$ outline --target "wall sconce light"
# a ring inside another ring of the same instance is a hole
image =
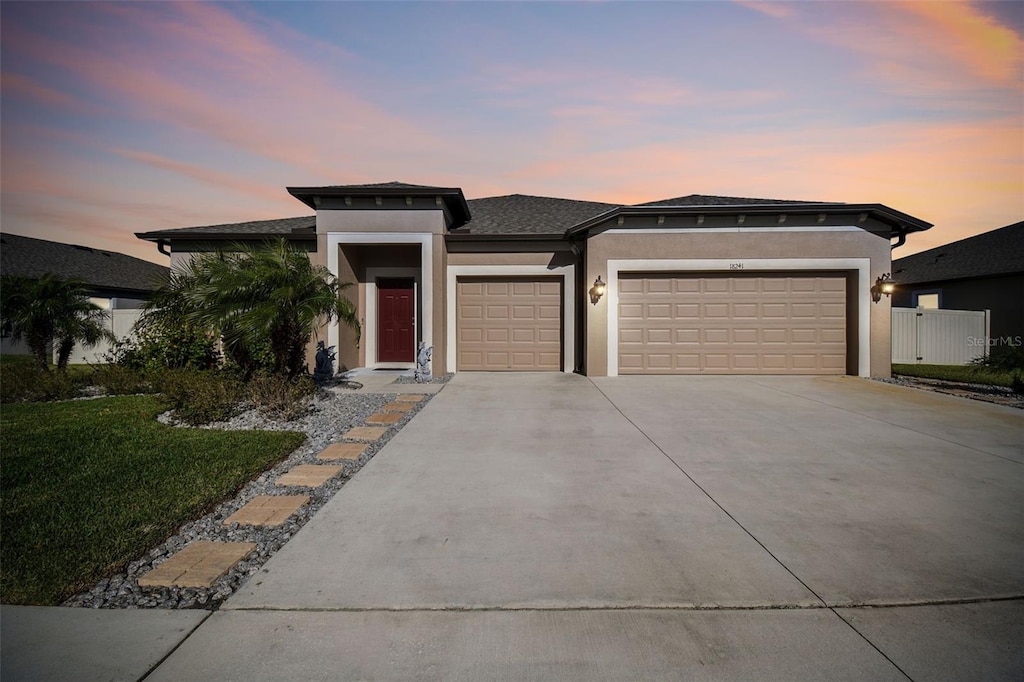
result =
[[[886,273],[877,278],[875,285],[871,289],[872,298],[873,302],[878,303],[880,300],[883,293],[888,297],[895,291],[895,283],[893,282],[889,273]]]
[[[595,306],[604,294],[606,289],[606,283],[604,283],[599,275],[589,291],[591,302]]]

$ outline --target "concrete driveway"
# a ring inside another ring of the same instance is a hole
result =
[[[460,374],[233,598],[199,627],[148,679],[735,679],[1022,679],[1024,668],[1024,412],[855,378],[626,377],[598,379],[556,374]]]

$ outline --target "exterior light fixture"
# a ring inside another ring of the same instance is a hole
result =
[[[889,296],[895,291],[895,283],[893,282],[889,273],[886,273],[877,278],[875,285],[871,289],[872,299],[876,304],[880,301],[882,294]]]
[[[604,294],[606,289],[606,283],[604,283],[599,275],[596,279],[593,285],[589,291],[590,297],[592,304],[596,305]]]

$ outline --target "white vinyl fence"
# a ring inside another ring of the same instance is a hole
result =
[[[109,315],[105,323],[119,341],[129,336],[133,326],[141,316],[143,311],[139,309],[115,309],[106,311]],[[69,359],[69,364],[98,363],[105,362],[103,357],[110,349],[110,343],[102,341],[94,347],[86,348],[77,343]]]
[[[965,365],[987,352],[989,333],[989,310],[973,311],[912,308],[892,308],[892,362],[903,364],[932,364]]]

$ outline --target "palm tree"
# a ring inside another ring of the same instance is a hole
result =
[[[114,340],[114,335],[102,324],[108,313],[89,300],[84,284],[76,280],[64,281],[48,273],[37,279],[4,276],[0,288],[0,312],[4,325],[9,327],[13,342],[25,340],[39,368],[48,371],[50,347],[56,342],[58,350],[58,369],[65,369],[71,352],[76,342],[91,347],[103,339]]]
[[[273,357],[273,372],[293,378],[304,370],[305,353],[316,325],[336,319],[360,332],[355,306],[340,294],[352,284],[339,282],[326,268],[313,264],[306,253],[291,246],[283,238],[260,246],[242,244],[234,246],[232,251],[201,254],[173,275],[168,287],[160,296],[172,295],[186,301],[187,319],[223,338],[225,353],[252,369],[252,349],[268,344]]]

